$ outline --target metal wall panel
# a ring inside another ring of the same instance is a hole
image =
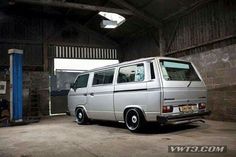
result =
[[[53,45],[49,46],[49,56],[52,57],[58,58],[62,58],[87,59],[117,59],[117,49],[113,48],[107,48],[89,47],[84,47],[72,46],[68,46],[62,45],[64,46],[58,45]]]

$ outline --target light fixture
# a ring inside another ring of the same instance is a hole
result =
[[[108,20],[102,20],[100,24],[101,28],[113,29],[119,26],[125,22],[125,18],[124,17],[120,15],[115,13],[103,12],[102,11],[98,13],[100,15],[106,18]]]
[[[101,28],[113,29],[117,27],[118,26],[116,21],[104,20],[102,20],[100,24]]]

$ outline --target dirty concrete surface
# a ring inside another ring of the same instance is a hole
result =
[[[109,122],[94,122],[89,125],[78,125],[74,122],[74,118],[69,116],[45,117],[38,123],[30,124],[22,126],[18,126],[5,128],[0,128],[0,157],[81,157],[160,157],[164,156],[177,157],[184,157],[188,156],[195,157],[201,156],[208,157],[232,157],[236,156],[236,123],[230,122],[223,122],[206,120],[206,123],[197,123],[185,125],[160,127],[156,125],[149,125],[145,130],[140,133],[132,133],[125,128],[124,124]],[[227,145],[227,153],[168,153],[168,145]]]

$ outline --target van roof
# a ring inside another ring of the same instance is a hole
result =
[[[166,59],[179,61],[183,61],[187,62],[184,60],[175,58],[167,57],[149,57],[147,58],[142,58],[134,60],[128,61],[127,61],[120,63],[110,65],[97,68],[92,69],[84,72],[82,73],[80,73],[80,75],[85,73],[94,72],[92,71],[97,71],[105,69],[107,69],[115,67],[124,65],[128,64],[132,64],[133,63],[147,61],[156,59],[160,60],[158,59]]]

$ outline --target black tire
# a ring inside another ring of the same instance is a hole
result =
[[[88,122],[88,118],[86,114],[86,113],[83,108],[78,108],[76,111],[76,115],[77,123],[81,125],[84,124],[86,124]]]
[[[139,109],[131,108],[132,109],[128,109],[125,113],[125,122],[126,126],[130,131],[135,132],[141,131],[141,130],[143,127],[145,122],[144,119],[143,115]]]

